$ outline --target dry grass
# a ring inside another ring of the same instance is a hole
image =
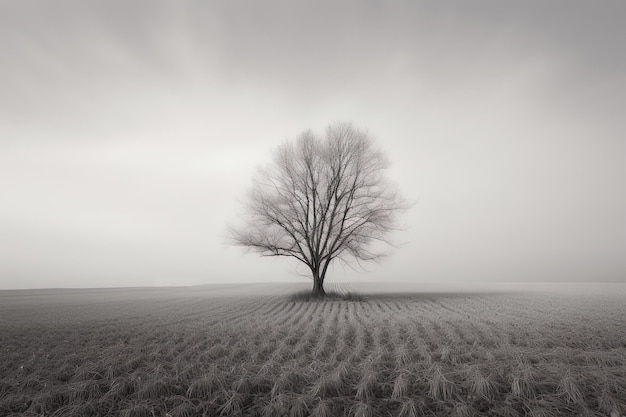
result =
[[[223,384],[217,373],[213,372],[200,377],[189,384],[186,394],[189,398],[211,398],[215,393],[222,392],[224,388]],[[242,385],[241,381],[237,381]]]
[[[407,376],[403,372],[395,379],[391,399],[398,400],[410,396],[410,384]]]
[[[584,403],[584,398],[578,382],[576,378],[567,370],[559,382],[558,391],[559,395],[564,398],[567,403],[580,404]]]
[[[314,299],[281,287],[251,291],[228,289],[180,294],[174,290],[149,297],[147,292],[119,293],[119,298],[104,297],[86,302],[83,298],[51,294],[13,299],[0,292],[0,416],[72,415],[189,417],[194,416],[391,416],[454,415],[549,416],[572,415],[616,417],[626,415],[626,300],[622,297],[567,296],[532,294],[408,294],[355,296],[344,284],[326,299]]]
[[[323,398],[341,396],[344,389],[345,388],[343,379],[340,372],[335,371],[330,374],[326,375],[322,375],[318,380],[313,386],[312,393],[313,396]]]
[[[488,398],[492,398],[497,394],[498,386],[491,374],[486,375],[477,367],[473,367],[469,370],[468,380],[470,388],[470,391],[474,396]]]
[[[414,400],[404,400],[401,406],[398,416],[401,417],[417,417],[421,414],[420,409]]]
[[[316,405],[311,414],[311,417],[331,417],[333,416],[332,409],[332,403],[327,400],[323,400],[325,401],[321,401]]]

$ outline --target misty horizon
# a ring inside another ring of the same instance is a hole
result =
[[[255,5],[86,1],[51,4],[36,1],[0,4],[1,47],[0,83],[0,290],[36,288],[101,288],[205,285],[219,283],[307,282],[305,269],[286,259],[264,259],[227,244],[226,226],[238,222],[242,202],[258,167],[270,163],[273,149],[308,129],[321,133],[328,124],[346,120],[367,131],[392,163],[388,175],[413,205],[400,219],[404,229],[391,236],[399,246],[381,263],[367,265],[366,271],[333,265],[327,281],[492,282],[626,282],[626,146],[622,113],[626,97],[626,57],[621,50],[626,7],[620,3],[533,2],[511,5],[414,3],[374,4],[356,2],[298,5],[276,2]]]

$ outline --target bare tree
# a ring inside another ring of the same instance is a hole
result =
[[[325,138],[320,138],[310,131],[302,132],[295,142],[286,142],[274,151],[272,164],[258,172],[248,196],[244,226],[229,229],[235,244],[248,248],[265,256],[279,256],[292,257],[303,263],[310,269],[313,280],[313,294],[319,296],[325,295],[323,285],[329,265],[336,259],[346,262],[353,258],[359,261],[375,261],[387,254],[373,248],[381,242],[389,246],[387,235],[393,229],[397,214],[407,207],[393,185],[385,178],[384,173],[389,164],[384,155],[373,147],[373,141],[367,133],[348,123],[337,123],[327,127]]]

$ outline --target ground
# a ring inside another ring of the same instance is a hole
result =
[[[260,284],[220,285],[180,288],[0,291],[0,415],[224,416],[357,416],[484,415],[517,416],[584,415],[611,416],[626,415],[626,284],[556,284],[552,285],[494,284],[328,284],[326,289],[351,296],[322,301],[311,301],[292,295],[309,287],[297,284]]]

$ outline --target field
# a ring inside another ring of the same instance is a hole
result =
[[[600,286],[563,284],[538,288],[516,285],[478,285],[461,287],[418,284],[328,284],[330,289],[344,295],[325,301],[311,301],[296,293],[309,288],[303,284],[250,284],[172,288],[0,291],[0,415],[93,416],[402,416],[441,415],[556,416],[565,415],[616,416],[626,414],[626,284],[607,284]]]

